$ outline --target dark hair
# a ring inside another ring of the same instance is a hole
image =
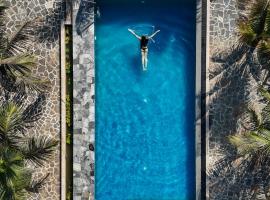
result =
[[[141,37],[142,40],[146,40],[148,38],[144,35],[142,36]]]

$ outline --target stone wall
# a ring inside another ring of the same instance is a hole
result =
[[[60,141],[60,62],[59,40],[60,22],[63,18],[64,0],[6,0],[6,1],[10,8],[7,12],[8,19],[6,23],[10,35],[23,21],[32,20],[38,17],[45,22],[38,27],[36,27],[38,34],[36,41],[33,45],[32,51],[38,56],[38,65],[33,70],[34,73],[49,80],[51,89],[47,95],[47,99],[44,112],[40,120],[36,122],[35,126],[31,130],[29,134],[44,135],[48,135]],[[60,145],[50,161],[46,163],[44,167],[40,167],[36,168],[36,176],[40,177],[45,174],[49,173],[50,175],[40,193],[32,196],[30,199],[41,200],[55,200],[60,199]]]

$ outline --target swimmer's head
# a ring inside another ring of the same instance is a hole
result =
[[[146,40],[147,38],[148,37],[144,35],[142,36],[141,37],[142,40]]]

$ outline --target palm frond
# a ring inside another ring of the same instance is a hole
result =
[[[33,137],[28,139],[21,149],[24,156],[26,160],[28,160],[35,164],[36,164],[39,166],[43,166],[43,162],[48,160],[52,155],[53,152],[58,144],[59,143],[55,140],[47,137],[42,136],[40,137]]]
[[[254,47],[253,46],[255,39],[256,41],[257,35],[253,29],[250,23],[248,22],[240,22],[238,26],[239,34],[240,34],[239,41],[240,45],[245,45],[245,44],[249,46],[250,46]]]
[[[7,7],[4,1],[1,0],[0,3],[0,25],[4,26],[3,25],[5,13],[5,9],[6,11]]]
[[[262,118],[261,114],[254,109],[255,108],[251,108],[247,111],[250,113],[251,119],[253,122],[255,126],[256,127],[260,127],[262,123]]]
[[[0,20],[3,20],[5,9],[6,11],[7,7],[4,1],[1,0],[0,3]],[[0,22],[3,23],[3,21]]]
[[[14,185],[13,181],[16,179],[19,174],[19,171],[23,169],[23,158],[21,154],[8,148],[3,148],[5,149],[1,149],[0,156],[0,186],[5,187],[3,188],[13,187]]]
[[[269,38],[270,34],[270,8],[268,8],[268,10],[265,22],[265,32]]]
[[[256,130],[262,125],[262,121],[263,121],[261,113],[256,110],[255,107],[251,107],[251,105],[246,111],[241,123],[243,127],[247,130]]]
[[[270,102],[270,94],[267,90],[262,87],[259,87],[258,89],[261,95],[269,102]]]
[[[245,18],[241,19],[238,25],[239,33],[240,34],[239,43],[243,43],[248,45],[254,48],[259,44],[260,40],[261,40],[266,36],[267,28],[267,20],[269,16],[269,9],[270,5],[268,0],[257,0],[253,2],[248,10],[249,12],[248,18]]]
[[[4,11],[7,7],[4,1],[2,0],[0,0],[0,14],[4,15],[3,14]]]
[[[270,42],[265,41],[267,40],[262,40],[261,42],[260,40],[258,47],[257,46],[257,51],[258,59],[264,70],[265,69],[270,70]]]
[[[40,78],[33,75],[31,69],[37,65],[37,60],[35,56],[27,52],[32,45],[34,41],[36,32],[36,28],[41,22],[40,18],[37,18],[31,21],[27,21],[22,23],[11,36],[5,37],[1,32],[1,23],[0,26],[0,70],[1,78],[4,78],[8,80],[1,80],[2,86],[6,89],[10,91],[19,90],[26,90],[36,92],[43,92],[49,89],[49,82],[46,80],[41,80]],[[6,7],[0,3],[0,21],[2,16],[4,16],[4,11]],[[14,84],[7,84],[11,81]]]
[[[6,187],[0,190],[1,192],[1,198],[2,196],[1,200],[12,200],[12,199],[14,200],[15,198],[15,191],[13,187]]]
[[[265,98],[267,102],[266,106],[262,109],[261,114],[263,120],[262,123],[262,127],[267,128],[265,129],[270,129],[270,95],[269,91],[263,88],[264,87],[259,87],[258,89],[261,95]]]
[[[233,144],[236,148],[237,146],[238,154],[242,155],[252,154],[257,151],[258,151],[259,147],[255,144],[258,144],[252,139],[251,135],[256,134],[255,132],[249,132],[243,135],[239,135],[229,136],[229,140],[231,144]]]
[[[258,134],[257,138],[256,136],[258,143],[259,141],[262,147],[263,154],[267,155],[265,156],[270,156],[270,130],[265,128],[260,130],[260,134]]]
[[[24,100],[26,99],[26,95],[22,92],[7,98],[0,106],[0,144],[5,145],[3,144],[16,148],[20,145],[19,142],[25,135],[24,134],[26,130],[32,127],[33,122],[39,120],[43,110],[46,100],[46,96],[43,94],[39,94],[38,98],[33,102],[29,104],[24,104]]]
[[[238,0],[236,1],[238,8],[242,9],[240,10],[245,10],[247,4],[248,6],[248,2],[250,2],[250,0]]]
[[[270,129],[270,104],[268,103],[263,109],[261,114],[263,119],[263,122],[262,127],[267,128],[265,129]]]
[[[1,185],[0,187],[0,200],[6,199],[5,198],[6,192],[5,187],[4,189]]]
[[[3,151],[1,151],[1,155],[0,156],[1,160],[1,164],[0,181],[0,194],[2,197],[2,199],[20,199],[25,200],[27,193],[25,189],[26,186],[30,184],[31,178],[32,170],[25,168],[24,165],[23,156],[18,152],[16,152],[8,148],[7,148]]]
[[[5,2],[1,1],[0,2],[0,53],[2,52],[1,50],[5,47],[4,36],[5,24],[4,26],[5,16],[5,11],[7,8],[5,4]]]
[[[21,191],[28,187],[30,185],[32,178],[32,171],[34,171],[27,168],[22,168],[17,172],[16,179],[14,181],[14,187],[16,190],[17,191]]]
[[[16,72],[18,72],[22,75],[29,75],[31,71],[31,68],[35,66],[37,63],[36,57],[27,53],[26,53],[2,59],[0,59],[0,67],[3,67],[10,72],[14,74],[16,74]]]
[[[17,200],[28,200],[29,198],[28,192],[24,189],[16,191],[15,192],[14,199]]]
[[[26,189],[28,192],[37,193],[39,192],[41,188],[45,185],[46,181],[49,176],[49,174],[44,175],[46,176],[40,177],[42,178],[35,180],[37,179],[32,180]]]
[[[23,112],[21,107],[12,102],[9,102],[5,104],[0,108],[0,133],[7,134],[14,132],[18,130],[21,130],[23,126],[23,120],[22,116]]]
[[[42,79],[38,77],[31,75],[26,76],[18,75],[16,77],[16,85],[19,89],[20,87],[20,91],[26,91],[30,94],[36,91],[37,92],[41,93],[49,90],[50,86],[50,81],[45,79]]]
[[[42,114],[43,109],[46,99],[45,95],[41,94],[40,94],[36,100],[35,101],[35,102],[26,107],[27,108],[23,111],[22,116],[24,123],[29,124],[30,124],[40,119],[40,117]]]
[[[235,146],[236,146],[239,154],[242,155],[251,155],[254,157],[261,155],[263,151],[264,156],[266,157],[270,156],[270,131],[266,129],[262,129],[258,132],[260,133],[252,132],[248,132],[242,135],[238,135],[232,136],[229,137],[229,141]]]
[[[32,44],[34,40],[35,31],[34,33],[36,22],[38,21],[25,21],[27,22],[23,22],[17,29],[8,39],[8,41],[3,53],[5,55],[11,56],[16,55],[23,53],[28,50],[28,49]]]
[[[258,35],[262,34],[265,30],[265,26],[266,18],[268,14],[269,3],[268,0],[256,0],[251,7],[249,16],[249,20],[251,24],[252,28],[257,34]]]
[[[27,91],[31,93],[35,91],[39,92],[43,92],[48,90],[50,87],[50,82],[47,80],[33,75],[30,69],[36,65],[37,65],[37,60],[35,56],[25,53],[26,54],[22,54],[15,56],[14,56],[0,60],[0,68],[5,71],[2,75],[6,75],[2,78],[13,79],[14,79],[14,85],[12,85],[18,89],[16,90],[24,91],[29,90]]]

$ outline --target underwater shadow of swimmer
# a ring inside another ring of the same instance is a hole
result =
[[[145,71],[143,71],[142,63],[141,58],[141,54],[138,53],[138,54],[131,56],[129,60],[130,60],[129,64],[133,72],[136,74],[137,78],[140,78],[141,76]]]

